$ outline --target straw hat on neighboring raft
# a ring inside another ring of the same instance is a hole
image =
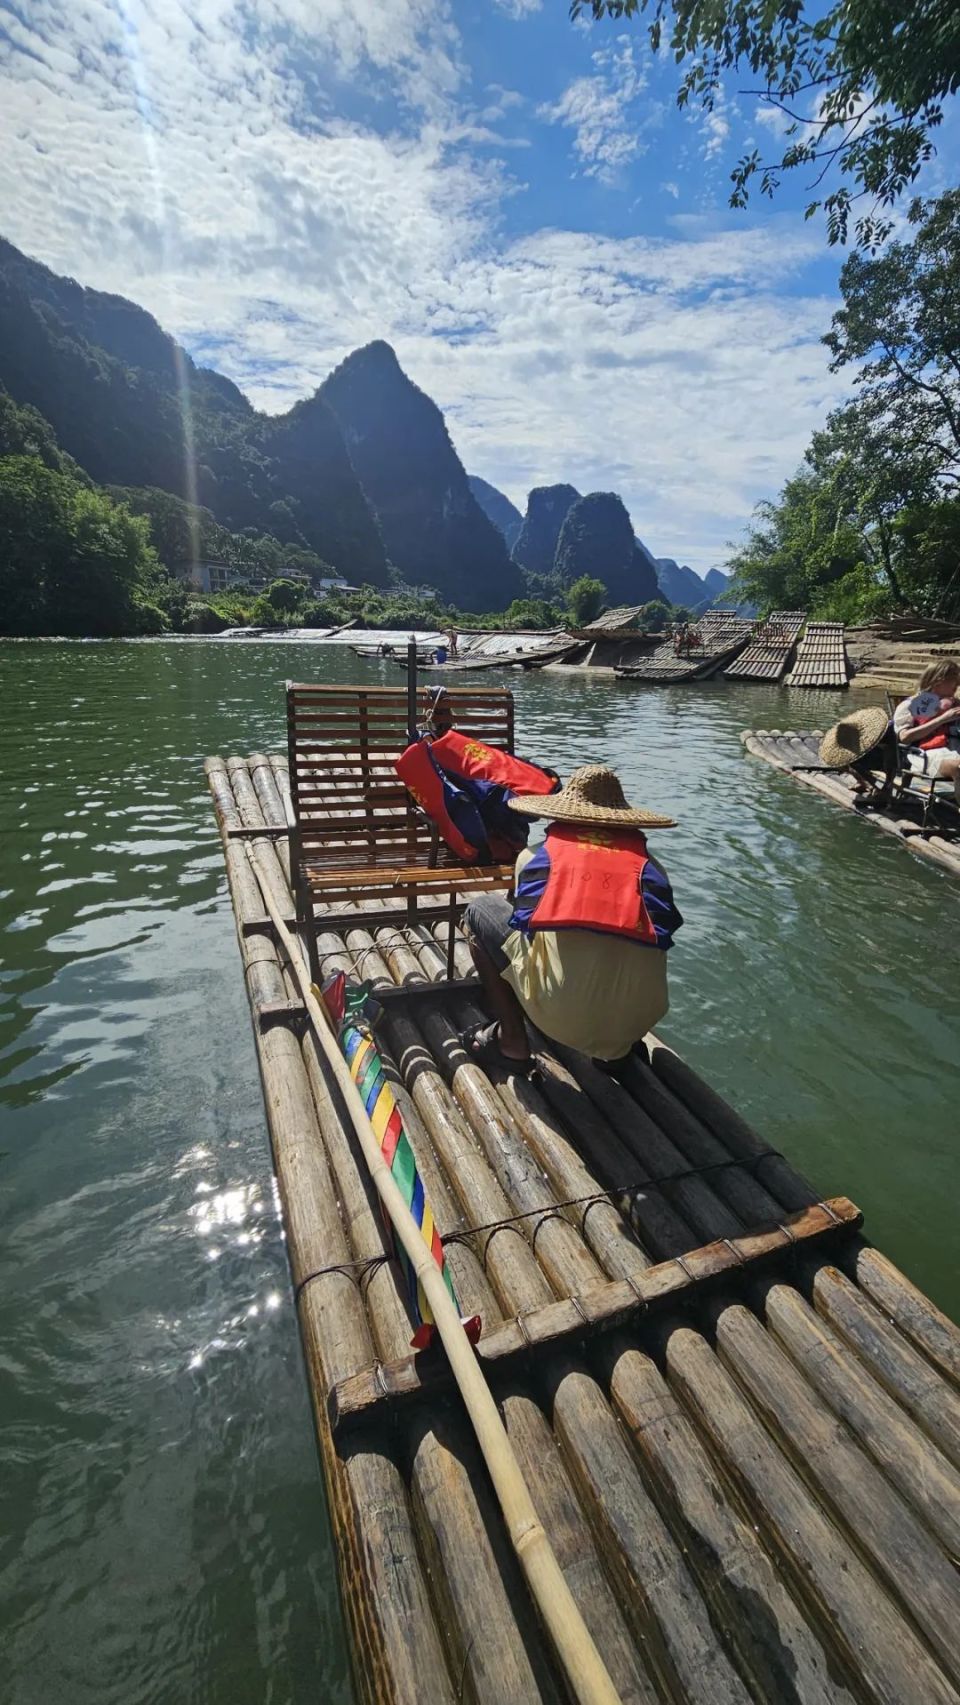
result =
[[[589,765],[577,769],[559,792],[549,795],[518,795],[508,801],[510,808],[524,815],[566,822],[575,822],[643,829],[658,827],[666,828],[677,826],[674,819],[645,809],[629,806],[620,782],[613,769],[599,765]]]
[[[877,746],[886,734],[889,724],[888,712],[878,707],[871,707],[851,713],[831,728],[824,736],[820,744],[819,753],[822,764],[827,768],[842,769],[864,758]]]

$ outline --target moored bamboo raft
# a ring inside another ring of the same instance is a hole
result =
[[[770,764],[845,809],[856,810],[858,815],[884,832],[895,836],[914,854],[936,864],[956,876],[960,876],[960,819],[952,799],[937,801],[925,829],[920,799],[907,788],[890,807],[859,810],[854,780],[848,773],[827,769],[821,765],[818,752],[822,731],[742,730],[740,738],[748,752]]]
[[[726,678],[779,681],[787,670],[805,619],[805,612],[786,610],[771,613],[755,633],[751,642],[724,671]]]
[[[811,622],[807,624],[803,637],[798,646],[794,667],[784,680],[787,686],[810,688],[838,689],[848,686],[849,670],[844,641],[844,624],[840,622]]]
[[[444,955],[428,929],[381,928],[373,909],[318,940],[323,967],[370,980],[383,1003],[378,1035],[446,1246],[462,1308],[484,1317],[479,1352],[542,1522],[622,1701],[878,1701],[893,1705],[941,1705],[959,1698],[960,1583],[952,1559],[960,1554],[960,1332],[857,1234],[858,1212],[841,1198],[828,1203],[670,1051],[656,1043],[623,1087],[576,1054],[541,1042],[542,1082],[490,1075],[465,1058],[456,1031],[477,1015],[475,985],[439,983]],[[509,1545],[471,1432],[438,1353],[409,1354],[410,1325],[368,1178],[342,1102],[299,1004],[286,933],[271,923],[265,897],[287,918],[293,914],[284,831],[289,800],[284,759],[208,759],[251,1011],[359,1697],[372,1701],[558,1701],[568,1696]]]
[[[661,684],[708,679],[739,655],[750,636],[752,622],[729,612],[710,611],[692,625],[699,636],[699,643],[688,651],[678,654],[673,636],[666,640],[649,655],[616,669],[617,679],[646,681]]]

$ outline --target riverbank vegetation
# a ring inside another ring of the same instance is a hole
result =
[[[908,211],[907,235],[875,255],[852,253],[840,273],[843,302],[825,339],[834,370],[850,369],[853,399],[832,413],[810,444],[802,467],[785,485],[777,500],[760,505],[746,541],[727,562],[733,576],[731,596],[761,608],[803,608],[818,616],[855,622],[904,609],[949,621],[960,619],[960,190],[952,189],[933,201],[914,200]]]

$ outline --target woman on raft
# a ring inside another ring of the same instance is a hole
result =
[[[910,768],[914,773],[933,779],[952,781],[957,800],[960,805],[960,703],[955,696],[960,679],[960,664],[955,659],[937,659],[929,665],[921,677],[916,693],[902,701],[895,710],[893,724],[896,738],[905,750]]]
[[[602,765],[579,768],[559,793],[510,798],[510,810],[550,821],[545,840],[537,849],[523,849],[516,861],[513,897],[483,894],[466,907],[464,923],[473,959],[495,1020],[463,1036],[470,1057],[523,1073],[533,1069],[525,1025],[526,1017],[553,1040],[592,1056],[597,1064],[615,1073],[668,1008],[666,955],[681,921],[665,871],[647,850],[645,830],[677,826],[671,818],[628,805],[616,773]]]

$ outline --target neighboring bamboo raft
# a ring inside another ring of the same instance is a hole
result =
[[[819,1207],[815,1192],[668,1049],[653,1043],[651,1066],[635,1066],[624,1088],[568,1050],[542,1047],[543,1083],[488,1075],[465,1058],[455,1033],[477,1015],[475,987],[436,984],[444,958],[429,932],[378,928],[373,912],[342,936],[320,936],[323,964],[371,979],[384,1002],[379,1034],[442,1233],[464,1310],[484,1315],[481,1355],[546,1531],[622,1699],[630,1702],[881,1701],[886,1705],[937,1705],[960,1698],[960,1586],[952,1559],[960,1554],[960,1332],[856,1233],[850,1204]],[[207,760],[234,903],[359,1695],[367,1701],[559,1701],[564,1691],[503,1531],[472,1436],[437,1355],[409,1358],[410,1329],[366,1172],[338,1093],[320,1061],[262,896],[290,917],[283,758]]]
[[[886,809],[858,809],[854,779],[848,773],[825,769],[820,764],[818,748],[823,731],[784,731],[774,730],[742,730],[740,738],[748,752],[772,765],[846,809],[853,810],[867,822],[896,837],[913,853],[960,877],[960,819],[951,798],[935,805],[930,827],[924,831],[922,824],[922,806],[919,796],[907,789]]]
[[[726,612],[711,611],[692,625],[700,632],[701,643],[691,654],[677,655],[673,636],[665,641],[647,657],[616,669],[617,679],[646,681],[662,684],[705,679],[716,673],[739,654],[749,637],[753,624],[748,620]]]
[[[779,681],[787,669],[805,618],[804,611],[774,611],[766,618],[751,642],[724,672],[726,678]]]
[[[841,689],[848,685],[849,672],[844,640],[844,624],[840,622],[810,622],[799,644],[793,669],[786,677],[785,684],[789,687]]]

